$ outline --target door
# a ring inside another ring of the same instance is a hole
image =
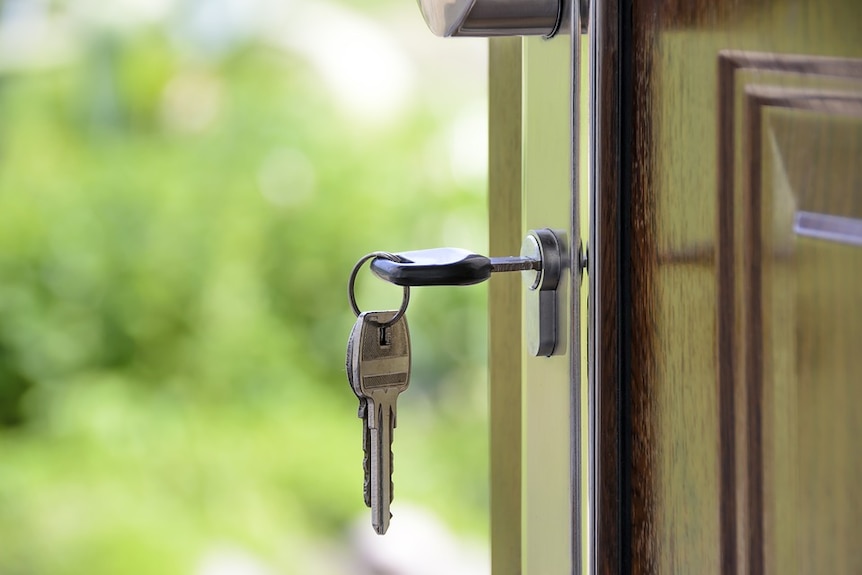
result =
[[[856,0],[691,2],[678,0],[595,0],[593,56],[595,133],[594,298],[595,386],[598,396],[598,572],[605,573],[862,573],[862,497],[856,483],[862,474],[862,418],[856,410],[862,398],[862,174],[862,4]]]
[[[579,114],[581,99],[585,105],[587,92],[580,87],[580,34],[580,12],[571,10],[572,1],[554,0],[419,0],[420,8],[431,30],[443,36],[490,36],[490,148],[489,169],[490,253],[496,257],[517,254],[529,230],[552,230],[561,247],[562,276],[555,292],[552,320],[554,339],[538,357],[527,351],[535,337],[538,315],[523,278],[510,274],[495,274],[489,285],[490,322],[491,554],[494,575],[581,573],[588,541],[586,498],[586,419],[584,415],[586,338],[582,336],[587,283],[582,281],[581,221],[586,219],[586,195],[576,193],[586,180],[580,159]]]
[[[532,358],[522,353],[525,322],[517,278],[495,278],[490,287],[492,550],[494,573],[862,573],[862,496],[855,485],[862,472],[862,417],[856,411],[862,400],[862,75],[862,4],[856,0],[729,0],[721,3],[680,0],[593,0],[583,19],[578,16],[589,2],[441,0],[437,23],[454,14],[464,18],[440,32],[470,35],[555,34],[554,15],[570,14],[569,36],[494,39],[491,46],[491,248],[495,255],[512,254],[527,228],[552,227],[563,231],[571,255],[568,283],[560,293],[565,341],[551,358]],[[589,80],[581,83],[578,29],[588,22]],[[589,236],[587,280],[582,282],[578,253],[582,236]],[[543,13],[511,24],[513,13],[538,9]],[[589,233],[580,234],[580,216],[589,210]],[[589,297],[587,329],[580,330],[585,297]]]

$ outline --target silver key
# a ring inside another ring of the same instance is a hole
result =
[[[364,501],[367,507],[371,508],[370,473],[370,430],[367,423],[367,399],[361,393],[355,382],[353,363],[353,350],[355,346],[355,342],[358,341],[359,335],[364,319],[360,317],[356,322],[348,340],[346,359],[346,370],[349,384],[357,397],[359,401],[359,405],[357,415],[362,421],[363,438],[362,437],[363,459],[363,495]]]
[[[397,424],[396,412],[398,395],[407,389],[409,384],[411,360],[409,332],[406,318],[402,317],[394,324],[384,328],[379,325],[388,321],[397,313],[393,312],[367,312],[360,314],[351,337],[353,341],[348,364],[355,392],[367,401],[366,420],[370,435],[370,472],[372,524],[376,532],[382,535],[387,531],[391,517],[390,506],[393,491],[392,476],[392,454],[391,450],[393,431]]]

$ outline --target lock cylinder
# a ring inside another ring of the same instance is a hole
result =
[[[564,28],[570,0],[417,0],[426,23],[434,34],[446,37],[455,36],[478,37],[507,36],[539,36],[552,37]]]

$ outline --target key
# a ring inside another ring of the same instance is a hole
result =
[[[364,319],[360,317],[357,320],[352,330],[348,340],[346,359],[346,369],[348,381],[354,393],[359,401],[359,405],[357,415],[361,420],[363,433],[362,441],[363,457],[363,471],[364,475],[363,484],[363,495],[364,501],[367,507],[371,508],[370,475],[370,430],[367,424],[367,399],[361,393],[355,382],[353,364],[353,348],[359,336]]]
[[[370,266],[373,273],[380,278],[396,285],[413,287],[424,286],[465,286],[484,282],[495,272],[538,271],[542,270],[542,262],[538,259],[527,257],[499,257],[491,258],[456,248],[437,248],[431,249],[397,253],[397,260],[378,258],[373,259]]]
[[[392,472],[393,463],[391,449],[394,429],[397,424],[397,398],[409,385],[411,359],[409,332],[406,318],[402,317],[390,327],[380,326],[393,318],[396,311],[381,312],[367,312],[360,314],[351,337],[353,341],[348,362],[355,393],[366,399],[366,420],[370,435],[370,495],[372,514],[372,524],[376,532],[381,535],[387,531],[391,519],[390,508],[393,493]]]

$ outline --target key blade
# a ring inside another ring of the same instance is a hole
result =
[[[387,401],[379,401],[375,411],[376,427],[371,429],[371,492],[372,526],[378,535],[384,535],[388,529],[391,517],[390,506],[392,499],[392,435],[394,415],[392,404]]]
[[[542,264],[541,260],[523,257],[496,257],[490,259],[491,269],[492,273],[526,271],[542,271]]]

